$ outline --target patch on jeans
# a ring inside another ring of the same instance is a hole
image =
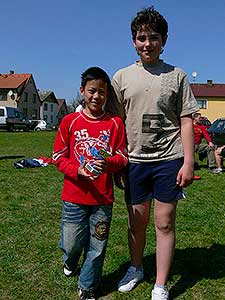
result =
[[[94,236],[99,240],[103,240],[107,239],[109,231],[109,223],[105,221],[102,221],[98,222],[95,226],[95,231]]]

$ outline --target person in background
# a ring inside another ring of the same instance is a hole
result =
[[[65,116],[60,124],[54,143],[53,162],[56,166],[64,175],[64,184],[62,192],[63,207],[62,214],[62,230],[60,243],[60,247],[64,253],[64,264],[63,271],[66,276],[72,276],[76,271],[77,267],[82,251],[84,252],[84,258],[79,276],[78,286],[79,296],[79,300],[95,300],[97,291],[101,277],[106,248],[112,215],[112,208],[114,199],[112,174],[123,168],[127,164],[125,131],[122,120],[118,116],[112,117],[102,109],[108,96],[111,85],[108,75],[101,69],[97,67],[91,67],[82,74],[80,91],[85,100],[85,108],[80,112],[76,112]]]
[[[222,173],[224,171],[223,167],[223,163],[225,156],[225,145],[224,145],[220,147],[219,147],[215,150],[215,154],[217,158],[218,156],[217,164],[218,162],[218,169],[221,170]]]
[[[83,99],[78,106],[76,108],[75,112],[79,112],[83,110],[85,106],[85,102]]]
[[[199,159],[201,160],[205,157],[207,157],[208,161],[209,172],[215,174],[221,173],[222,169],[217,167],[219,163],[220,159],[219,157],[215,152],[215,146],[212,141],[211,138],[206,129],[205,126],[200,124],[201,114],[197,112],[193,114],[193,122],[195,141],[195,152],[199,154]],[[207,144],[201,142],[204,137],[207,142]]]
[[[164,62],[159,58],[166,44],[168,31],[168,24],[164,17],[152,7],[150,7],[138,12],[131,24],[131,28],[133,44],[140,59],[133,64],[116,72],[112,80],[114,94],[106,103],[105,110],[112,113],[119,114],[124,117],[128,144],[129,163],[126,171],[125,196],[128,212],[128,242],[131,260],[131,264],[122,280],[118,283],[118,291],[123,292],[130,292],[144,277],[144,272],[142,262],[146,239],[146,229],[149,222],[152,199],[154,199],[154,218],[156,234],[156,279],[152,294],[152,300],[169,300],[169,292],[167,284],[170,269],[173,259],[175,244],[175,226],[177,201],[184,198],[183,187],[187,187],[193,181],[194,159],[194,140],[192,120],[192,114],[199,110],[188,81],[187,75],[179,68]],[[117,175],[117,184],[121,186],[119,175]]]

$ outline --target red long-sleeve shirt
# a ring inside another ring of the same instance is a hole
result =
[[[208,143],[213,141],[211,139],[211,138],[208,133],[206,129],[203,125],[197,124],[193,124],[194,130],[195,144],[198,145],[201,143],[201,139],[204,137]]]
[[[94,119],[88,116],[83,112],[69,114],[64,117],[57,132],[54,144],[54,149],[52,158],[53,162],[64,175],[64,184],[62,192],[62,200],[79,204],[92,205],[103,205],[112,203],[114,199],[112,173],[116,172],[122,169],[127,163],[126,143],[124,126],[122,120],[116,116],[113,117],[105,112],[101,117]],[[93,181],[89,181],[78,176],[78,168],[85,160],[91,164],[95,160],[96,154],[101,147],[113,155],[107,159],[108,164],[106,172]]]

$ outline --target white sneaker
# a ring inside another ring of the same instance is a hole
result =
[[[209,168],[209,172],[213,174],[219,174],[223,172],[222,168]]]
[[[144,279],[144,274],[142,265],[138,270],[135,266],[130,266],[122,280],[119,282],[118,287],[118,291],[123,292],[128,292],[132,290],[137,284],[139,282]]]
[[[63,272],[65,276],[70,277],[71,277],[76,273],[76,269],[74,270],[70,270],[65,263],[63,267]]]
[[[72,271],[68,269],[67,269],[64,265],[63,270],[64,275],[70,277],[68,276],[72,276],[71,275],[73,272]]]
[[[154,287],[154,289],[152,291],[152,300],[169,300],[169,292],[167,287],[162,288],[160,287]]]

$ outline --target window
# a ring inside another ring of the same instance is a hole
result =
[[[0,109],[0,117],[4,116],[4,109]]]
[[[28,113],[28,109],[27,108],[23,108],[23,112],[25,116],[26,115],[27,117]]]
[[[207,99],[197,99],[197,103],[200,109],[206,109],[207,107],[208,102]]]
[[[53,123],[53,116],[51,114],[50,120],[51,118],[51,123]]]
[[[44,111],[47,111],[48,109],[48,104],[46,103],[44,103]]]
[[[35,119],[37,118],[37,109],[33,109],[32,112],[32,118]]]
[[[47,123],[48,119],[48,116],[46,115],[44,115],[44,119]]]
[[[33,94],[33,103],[36,103],[36,94]]]
[[[0,101],[3,100],[1,101],[6,101],[7,99],[7,92],[5,91],[1,91],[0,94]]]
[[[51,104],[51,112],[53,112],[53,104]]]
[[[24,102],[28,102],[28,93],[26,92],[24,92]]]
[[[225,124],[224,120],[222,120],[218,121],[218,122],[215,129],[218,131],[223,131],[225,128]]]

